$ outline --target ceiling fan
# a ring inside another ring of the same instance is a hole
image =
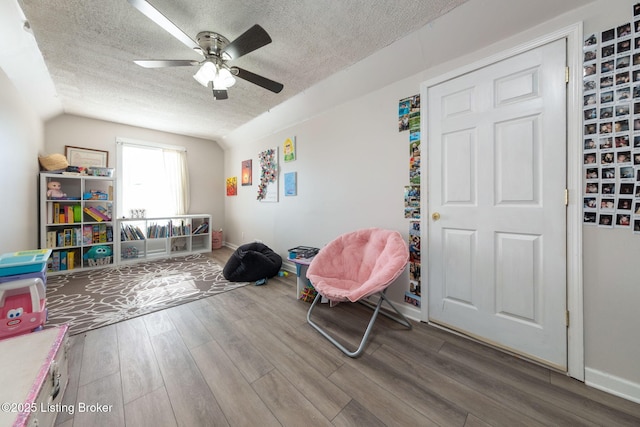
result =
[[[268,44],[272,41],[267,32],[260,26],[256,24],[231,42],[226,37],[211,31],[203,31],[198,33],[195,41],[187,35],[146,0],[128,0],[129,3],[181,42],[204,57],[203,61],[189,60],[135,60],[136,64],[146,68],[157,68],[181,66],[200,66],[194,77],[199,83],[206,87],[211,83],[214,99],[220,100],[228,98],[227,89],[235,83],[234,76],[248,81],[275,93],[279,93],[283,88],[282,84],[235,66],[229,66],[227,62],[238,58]]]

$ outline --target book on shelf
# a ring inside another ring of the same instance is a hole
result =
[[[155,223],[151,223],[147,228],[147,234],[149,238],[164,238],[168,237],[168,232],[167,225],[159,225]]]
[[[106,207],[102,205],[98,205],[94,207],[100,212],[104,214],[109,219],[106,221],[110,221],[112,217],[112,204],[108,203]]]
[[[54,251],[47,262],[47,270],[55,272],[59,271],[70,270],[76,268],[76,262],[78,258],[75,250],[62,250],[60,251]]]
[[[53,214],[51,223],[57,223],[59,222],[60,210],[60,203],[53,203],[53,210],[52,214]]]
[[[102,218],[102,220],[107,221],[111,221],[111,216],[107,214],[107,210],[102,206],[90,206],[89,209],[95,214]]]
[[[63,216],[61,216],[62,221],[60,222],[65,223],[72,223],[74,219],[73,210],[72,206],[68,205],[64,205],[64,212]]]
[[[90,225],[86,225],[86,223],[83,227],[82,236],[82,241],[83,245],[88,245],[92,243],[93,229],[94,228]]]
[[[110,221],[111,219],[101,212],[100,211],[93,207],[86,207],[82,210],[97,222],[106,221]]]
[[[139,227],[131,224],[127,224],[121,223],[121,241],[140,240],[144,240],[145,238],[144,234]]]
[[[59,270],[63,271],[68,269],[67,266],[68,259],[67,255],[67,251],[60,251],[60,263]]]
[[[190,234],[191,226],[183,220],[181,220],[179,226],[178,224],[174,225],[173,220],[169,220],[169,223],[168,228],[170,231],[170,236],[183,236],[188,235]]]
[[[64,237],[63,238],[63,246],[72,246],[72,229],[64,229],[63,232]]]
[[[51,256],[52,260],[52,264],[51,269],[53,271],[59,271],[60,269],[60,252],[58,251],[54,251]]]
[[[57,247],[57,232],[55,231],[47,231],[47,248],[53,248]]]
[[[209,226],[208,222],[204,222],[198,226],[193,232],[193,234],[203,234],[208,232],[208,228]]]
[[[82,222],[82,207],[79,205],[74,205],[73,208],[73,222]]]

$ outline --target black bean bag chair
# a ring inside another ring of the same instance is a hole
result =
[[[227,280],[235,282],[250,281],[255,281],[270,278],[276,276],[280,270],[282,263],[282,258],[270,248],[262,243],[255,242],[240,246],[232,255],[227,262],[223,270],[223,275]]]

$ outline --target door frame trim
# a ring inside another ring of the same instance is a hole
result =
[[[583,28],[581,21],[527,42],[430,79],[420,85],[421,102],[427,114],[422,114],[421,129],[427,129],[427,116],[429,111],[427,93],[429,88],[449,80],[555,41],[562,39],[566,40],[567,65],[569,69],[569,82],[567,86],[567,136],[567,186],[569,193],[567,212],[567,252],[566,256],[567,276],[567,309],[570,314],[570,326],[567,330],[567,374],[583,382],[585,377],[584,348],[584,332],[582,222],[581,186],[582,180],[581,156],[582,112],[580,101],[582,86],[582,50]],[[427,191],[423,191],[423,218],[428,222],[431,214],[425,207],[428,196],[428,182]],[[428,262],[422,262],[422,279],[428,288]],[[422,321],[428,322],[428,304],[422,304],[421,309]],[[422,163],[421,176],[426,177],[427,162]],[[428,260],[428,250],[422,250],[423,261]],[[427,224],[423,238],[428,238],[429,228]],[[428,149],[427,132],[423,136]]]

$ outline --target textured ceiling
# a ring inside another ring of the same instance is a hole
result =
[[[201,60],[199,56],[169,34],[124,0],[18,0],[30,25],[62,104],[64,112],[148,128],[218,140],[238,127],[338,71],[342,70],[421,27],[468,0],[150,0],[150,3],[193,39],[202,30],[214,31],[232,40],[257,23],[271,35],[272,43],[230,63],[284,84],[284,90],[277,95],[240,78],[229,91],[229,100],[214,101],[211,92],[192,79],[196,67],[145,69],[133,64],[134,59],[178,59]]]

